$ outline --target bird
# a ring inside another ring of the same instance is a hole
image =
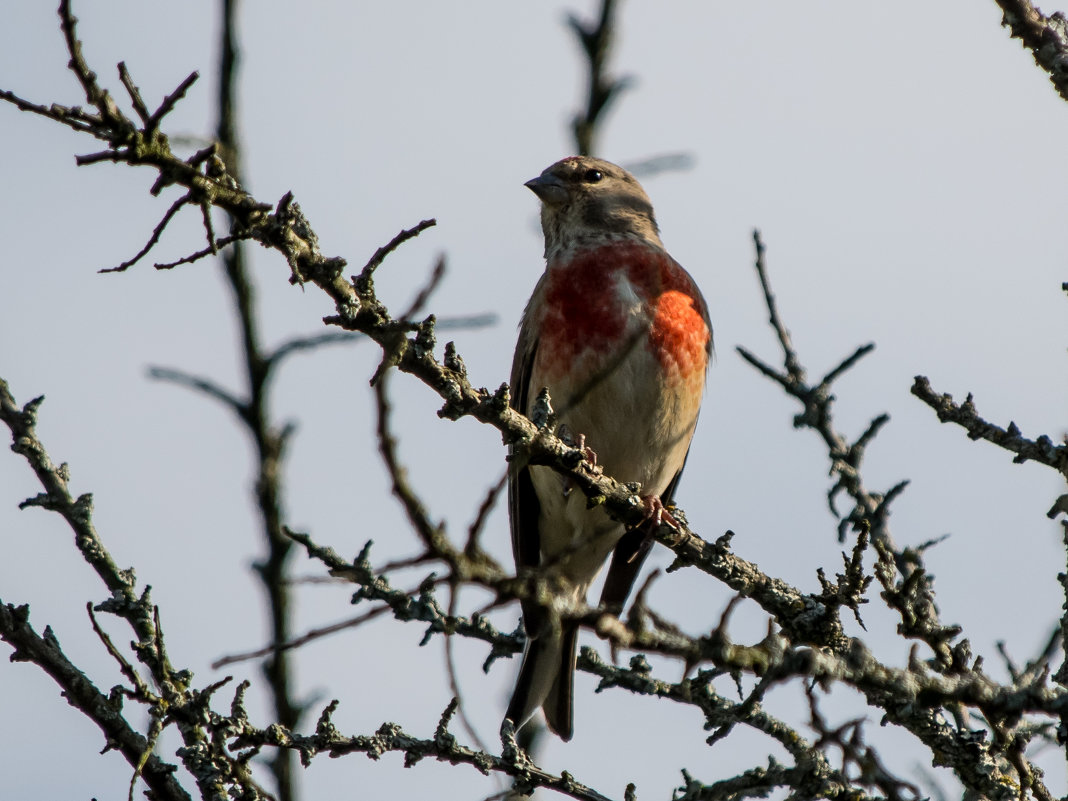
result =
[[[692,277],[664,249],[650,199],[636,178],[617,164],[587,156],[573,156],[558,161],[524,184],[539,198],[546,266],[523,313],[510,378],[511,407],[529,417],[543,388],[549,392],[557,434],[581,448],[606,474],[622,482],[639,482],[647,523],[675,522],[669,511],[690,448],[713,351],[712,329],[706,302]],[[513,552],[518,576],[539,569],[552,572],[551,591],[570,601],[581,602],[611,554],[612,558],[599,603],[609,612],[620,614],[653,541],[646,523],[629,530],[572,488],[567,478],[550,467],[526,464],[512,448],[508,479],[508,503]],[[526,641],[516,684],[505,716],[519,731],[541,707],[548,728],[566,742],[573,736],[573,701],[578,627],[529,598],[520,601]]]

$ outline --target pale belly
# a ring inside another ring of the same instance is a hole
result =
[[[683,465],[696,421],[704,375],[678,376],[667,371],[646,345],[644,337],[638,337],[625,354],[607,358],[602,354],[586,353],[577,358],[567,376],[554,376],[535,367],[534,386],[548,386],[558,423],[564,423],[573,435],[585,435],[585,445],[592,449],[606,474],[620,481],[641,483],[641,495],[661,495]],[[574,585],[582,598],[625,530],[599,507],[588,509],[585,496],[577,489],[569,491],[566,478],[547,467],[531,467],[531,478],[541,506],[540,528],[543,563],[554,562]],[[573,375],[582,375],[583,381],[573,381]]]

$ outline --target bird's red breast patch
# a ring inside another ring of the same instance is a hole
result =
[[[646,346],[656,355],[666,374],[686,380],[705,376],[711,335],[704,304],[693,280],[666,252],[645,242],[616,242],[576,252],[549,265],[543,315],[540,327],[538,362],[548,375],[573,371],[584,361],[612,355],[625,338],[627,322],[633,318],[637,304],[650,326]]]

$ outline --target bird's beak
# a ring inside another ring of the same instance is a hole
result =
[[[528,181],[524,185],[536,194],[542,202],[548,205],[562,205],[567,199],[567,190],[561,180],[552,174],[542,173],[541,175]]]

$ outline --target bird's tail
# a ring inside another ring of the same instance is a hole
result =
[[[565,741],[571,740],[573,732],[573,686],[577,652],[578,625],[566,623],[559,630],[546,632],[537,638],[529,637],[524,652],[516,685],[506,715],[520,729],[541,705],[548,727]]]

